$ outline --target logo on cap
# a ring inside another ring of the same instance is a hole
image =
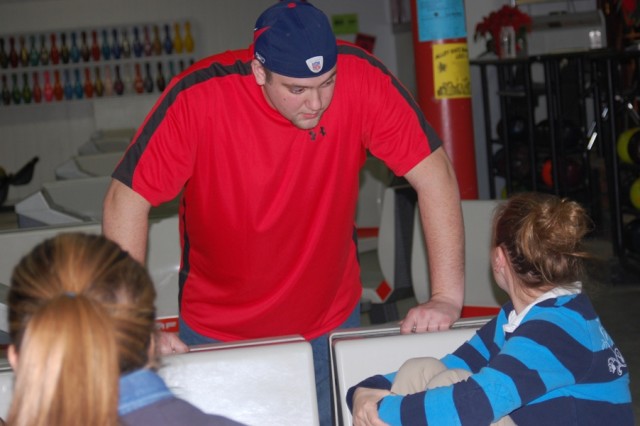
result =
[[[322,70],[323,66],[323,56],[315,56],[317,57],[313,57],[306,60],[306,63],[310,71],[314,73],[318,73]]]

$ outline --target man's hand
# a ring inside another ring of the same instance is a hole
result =
[[[460,316],[461,310],[461,306],[453,301],[443,296],[435,295],[430,300],[411,309],[405,318],[401,323],[401,334],[438,331],[449,329]]]
[[[178,337],[177,333],[165,332],[158,332],[158,338],[157,343],[159,352],[163,355],[175,354],[176,353],[184,353],[189,352],[189,347],[183,342]]]
[[[353,398],[353,426],[386,426],[387,424],[381,420],[378,415],[377,406],[378,402],[384,397],[391,394],[388,390],[384,390],[367,388],[358,388],[355,392]]]

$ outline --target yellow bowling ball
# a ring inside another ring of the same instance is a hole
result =
[[[629,147],[629,142],[632,137],[640,128],[640,127],[634,127],[636,128],[631,128],[621,133],[618,138],[617,145],[617,152],[620,159],[623,163],[633,164],[633,162],[629,154],[628,145]]]
[[[640,178],[634,181],[630,188],[629,195],[631,203],[636,209],[640,210]]]

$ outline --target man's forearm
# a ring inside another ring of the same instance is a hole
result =
[[[450,302],[462,308],[464,296],[464,228],[458,186],[454,171],[442,147],[416,167],[406,176],[417,192],[421,219],[427,248],[431,290],[432,297],[447,297]]]
[[[464,295],[464,227],[459,200],[449,199],[439,204],[437,209],[429,209],[425,205],[432,202],[419,195],[419,203],[428,256],[431,292],[431,298],[443,296],[461,308],[463,303]]]

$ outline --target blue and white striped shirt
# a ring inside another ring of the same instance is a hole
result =
[[[600,425],[605,424],[634,425],[631,403],[628,367],[622,355],[602,325],[588,297],[583,294],[570,294],[547,299],[533,305],[513,332],[505,332],[502,326],[508,323],[508,314],[514,309],[511,301],[504,305],[498,315],[479,330],[473,338],[442,359],[447,368],[462,368],[473,373],[468,380],[449,386],[405,396],[389,395],[379,402],[379,414],[382,420],[392,425],[486,425],[508,414],[517,425]],[[353,388],[348,395],[350,407],[353,390],[357,387],[390,389],[396,373],[371,377]]]

